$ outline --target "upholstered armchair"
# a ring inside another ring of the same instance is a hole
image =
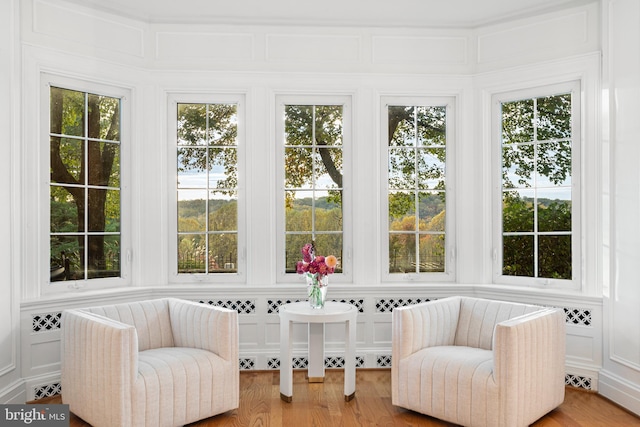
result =
[[[564,401],[565,319],[563,311],[537,306],[464,297],[452,297],[394,309],[392,316],[392,404],[464,426],[511,427],[528,426]]]
[[[62,319],[62,399],[72,412],[94,426],[132,427],[147,426],[180,426],[237,408],[239,404],[238,319],[236,311],[172,298],[64,311]]]

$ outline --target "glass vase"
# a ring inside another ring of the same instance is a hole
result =
[[[322,309],[324,306],[326,298],[328,283],[328,275],[320,275],[316,274],[306,274],[307,288],[308,296],[308,300],[311,308],[318,309]]]

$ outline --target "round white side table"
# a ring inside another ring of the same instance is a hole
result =
[[[292,358],[293,332],[292,323],[308,323],[309,330],[308,353],[308,372],[309,382],[324,382],[324,323],[334,323],[345,322],[345,330],[344,389],[345,401],[351,400],[355,395],[355,357],[357,308],[350,304],[339,302],[327,301],[323,309],[312,309],[307,301],[298,302],[281,305],[279,309],[280,325],[280,393],[281,399],[287,402],[291,402],[293,393]]]

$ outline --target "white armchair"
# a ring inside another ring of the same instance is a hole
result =
[[[179,426],[237,408],[239,401],[238,320],[236,311],[172,298],[64,311],[62,319],[62,402],[70,405],[70,411],[95,427]]]
[[[511,427],[528,426],[564,401],[565,355],[565,317],[562,310],[537,306],[464,297],[452,297],[394,309],[392,316],[392,404],[464,426]]]

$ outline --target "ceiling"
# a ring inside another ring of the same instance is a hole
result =
[[[110,13],[151,23],[180,23],[205,24],[209,23],[299,25],[331,25],[403,27],[471,28],[553,11],[599,0],[312,0],[55,0]]]

